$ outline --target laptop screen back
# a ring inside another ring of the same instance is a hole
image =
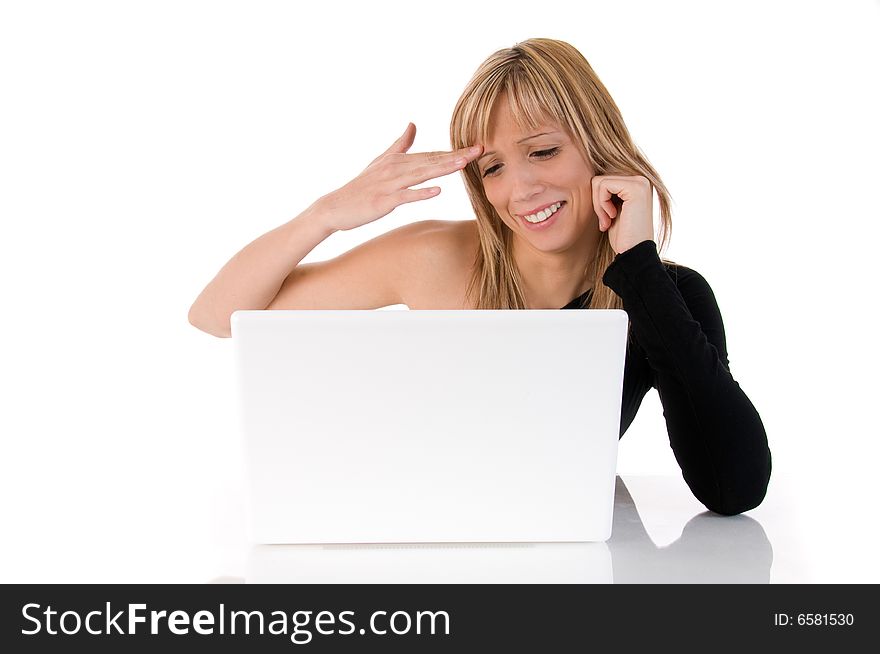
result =
[[[240,391],[248,475],[251,540],[260,543],[481,542],[594,541],[610,537],[627,325],[626,313],[615,310],[554,311],[450,310],[390,311],[239,311],[233,314],[232,329]]]

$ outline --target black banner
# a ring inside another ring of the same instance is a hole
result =
[[[876,585],[627,585],[623,586],[549,585],[135,585],[15,585],[2,587],[0,647],[7,652],[44,652],[67,651],[114,652],[143,647],[162,652],[190,651],[207,645],[212,651],[285,652],[335,652],[380,649],[386,652],[435,652],[484,647],[521,651],[566,647],[667,645],[678,649],[731,647],[823,645],[841,647],[863,643],[874,632],[878,605]]]

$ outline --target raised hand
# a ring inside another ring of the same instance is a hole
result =
[[[384,152],[371,162],[363,172],[342,187],[320,198],[318,202],[328,213],[330,225],[338,230],[345,231],[374,221],[388,214],[399,205],[435,197],[441,192],[438,186],[417,189],[409,188],[431,179],[441,177],[460,170],[477,157],[483,148],[479,146],[457,150],[407,154],[414,141],[416,130],[414,123],[409,123],[404,133]]]
[[[642,176],[625,176],[606,175],[592,177],[592,195],[594,208],[598,218],[600,231],[608,231],[609,241],[615,253],[619,254],[646,240],[654,240],[653,209],[653,188],[649,180]]]

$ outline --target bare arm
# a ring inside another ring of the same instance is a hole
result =
[[[276,296],[283,283],[306,255],[337,230],[328,223],[328,214],[318,202],[290,221],[259,237],[236,254],[222,268],[196,299],[189,312],[189,322],[203,331],[219,337],[231,336],[230,318],[233,311],[245,309],[265,309]]]
[[[330,261],[299,264],[308,253],[335,231],[352,229],[383,217],[401,204],[428,199],[439,194],[439,187],[411,189],[413,185],[460,170],[478,156],[480,149],[406,154],[415,138],[415,126],[410,123],[403,135],[351,182],[320,199],[293,220],[259,237],[235,255],[199,295],[189,312],[189,323],[206,332],[219,337],[229,337],[231,333],[230,317],[234,311],[246,309],[337,308],[374,308],[400,303],[407,274],[414,263],[414,253],[426,229],[423,223],[406,225],[374,239]]]

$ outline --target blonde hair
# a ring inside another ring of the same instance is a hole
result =
[[[487,140],[491,114],[500,96],[506,95],[514,119],[521,127],[531,129],[544,122],[554,122],[566,130],[596,174],[641,175],[649,180],[658,194],[660,206],[660,250],[664,248],[671,232],[671,196],[657,173],[631,139],[617,106],[583,55],[567,42],[537,37],[495,52],[478,68],[455,106],[450,125],[451,147],[455,149]],[[521,276],[513,258],[511,244],[512,234],[485,195],[477,164],[473,161],[463,171],[465,186],[476,215],[480,243],[467,293],[472,300],[476,290],[475,307],[479,309],[526,309]],[[585,263],[585,274],[593,283],[593,291],[583,308],[622,308],[622,301],[601,279],[615,255],[606,232],[601,232],[595,259]]]

